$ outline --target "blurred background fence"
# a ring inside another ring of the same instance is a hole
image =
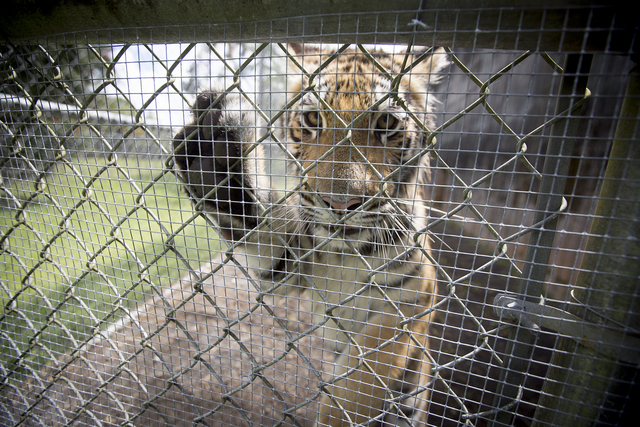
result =
[[[430,384],[429,424],[436,425],[515,425],[632,424],[633,403],[638,401],[640,342],[640,145],[638,139],[640,96],[636,66],[638,22],[626,7],[586,3],[522,2],[516,4],[460,2],[454,10],[448,2],[302,2],[292,4],[250,1],[183,5],[161,0],[152,2],[13,2],[0,19],[4,44],[0,48],[0,425],[314,425],[319,386],[327,381],[327,362],[309,316],[292,305],[269,307],[256,300],[257,292],[225,254],[226,242],[191,208],[172,170],[171,137],[186,121],[197,90],[218,82],[239,84],[270,118],[284,105],[287,65],[284,43],[340,44],[445,46],[451,62],[438,86],[437,127],[434,132],[430,229],[439,270],[436,313],[430,331],[434,380]],[[270,172],[276,185],[284,185],[283,155],[277,146],[268,144]]]

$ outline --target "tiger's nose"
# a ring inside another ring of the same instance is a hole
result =
[[[354,210],[359,207],[362,203],[362,199],[358,198],[353,198],[347,201],[348,202],[343,202],[337,201],[325,196],[321,199],[330,206],[332,210],[337,211],[350,211]]]

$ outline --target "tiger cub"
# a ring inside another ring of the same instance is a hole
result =
[[[430,365],[426,360],[427,332],[434,290],[435,268],[428,258],[426,190],[429,167],[428,155],[419,155],[426,144],[426,129],[434,127],[432,112],[434,101],[428,87],[438,81],[438,73],[449,64],[443,50],[421,55],[401,55],[360,50],[334,52],[290,44],[294,54],[288,68],[298,70],[290,76],[289,101],[277,127],[292,157],[288,174],[300,179],[298,187],[285,193],[272,189],[265,173],[263,146],[256,144],[260,122],[255,109],[237,90],[204,92],[198,95],[193,108],[194,120],[177,133],[173,141],[176,167],[193,202],[208,214],[226,238],[238,244],[236,254],[243,256],[265,293],[307,290],[316,322],[320,324],[327,348],[338,352],[333,377],[326,378],[319,404],[318,425],[342,426],[374,419],[381,424],[414,425],[425,422]]]

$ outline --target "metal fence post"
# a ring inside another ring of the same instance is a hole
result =
[[[608,328],[623,332],[623,336],[637,336],[640,324],[640,228],[638,221],[640,210],[640,151],[638,121],[640,117],[640,70],[636,67],[631,73],[615,136],[580,272],[573,293],[575,300],[568,311],[590,323],[602,325],[606,334]],[[638,392],[640,385],[638,363],[633,366],[605,356],[566,337],[561,337],[555,352],[535,417],[536,425],[551,425],[565,426],[574,425],[576,420],[589,421],[593,424],[621,425],[629,423],[630,412],[636,408],[624,408],[625,399]],[[619,348],[630,345],[622,340]]]
[[[556,214],[561,208],[575,137],[580,119],[570,112],[567,119],[552,125],[536,207],[535,223],[541,222],[550,215]],[[513,402],[517,399],[527,371],[537,336],[537,332],[523,325],[517,325],[510,330],[505,352],[506,356],[500,375],[493,407],[506,409],[497,411],[493,419],[493,425],[511,425],[513,415],[510,409]],[[539,301],[545,281],[557,223],[557,217],[531,232],[527,254],[519,294],[527,301]],[[560,114],[567,110],[571,111],[574,104],[584,96],[592,59],[592,55],[571,54],[567,57],[555,113]]]

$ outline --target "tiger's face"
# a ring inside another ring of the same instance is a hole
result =
[[[424,148],[425,129],[433,128],[432,101],[428,93],[429,85],[435,83],[438,74],[449,62],[441,51],[413,64],[410,72],[402,72],[405,55],[376,53],[372,54],[377,64],[364,52],[348,51],[341,53],[317,74],[302,75],[290,88],[291,99],[298,98],[285,115],[286,139],[300,166],[294,165],[294,173],[304,173],[308,185],[303,187],[301,193],[302,204],[301,215],[308,225],[308,232],[319,238],[334,237],[328,246],[334,250],[344,250],[344,239],[361,248],[396,239],[398,231],[406,230],[408,225],[389,200],[393,199],[406,213],[415,213],[413,200],[424,198],[420,186],[426,183],[428,160],[426,155],[416,161],[415,156]],[[334,53],[307,49],[303,51],[297,48],[298,60],[308,73],[313,73]],[[410,65],[419,57],[409,56],[405,65]],[[389,235],[391,229],[396,235]]]

